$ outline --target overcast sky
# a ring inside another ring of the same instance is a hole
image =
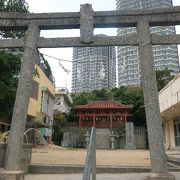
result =
[[[36,13],[49,12],[78,12],[80,9],[80,4],[91,3],[94,11],[98,11],[115,10],[116,8],[116,0],[62,0],[26,0],[26,1],[29,5],[30,12]],[[67,87],[70,92],[71,89],[71,73],[67,74],[59,65],[59,64],[58,60],[50,59],[52,58],[45,57],[48,61],[51,67],[54,76],[56,81],[56,87]],[[72,48],[56,48],[52,49],[41,49],[40,51],[45,54],[46,54],[62,59],[72,60]],[[79,36],[80,32],[79,30],[65,30],[58,31],[52,30],[50,31],[43,31],[41,32],[41,36],[46,37],[68,37]],[[95,29],[94,33],[97,34],[101,33],[109,35],[116,35],[116,29]],[[71,71],[72,63],[66,62],[61,61],[61,64],[67,69]],[[178,5],[180,5],[180,0],[173,0],[173,4],[177,6]]]

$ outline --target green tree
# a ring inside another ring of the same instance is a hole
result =
[[[144,101],[143,92],[142,88],[138,87],[130,87],[132,88],[127,88],[126,93],[127,96],[126,96],[128,104],[133,104],[133,108],[132,113],[131,121],[133,121],[135,125],[140,126],[146,126],[146,119],[145,114]]]
[[[95,90],[91,92],[85,92],[73,94],[72,96],[74,104],[75,105],[81,105],[86,104],[91,101],[118,101],[124,104],[133,104],[133,108],[132,112],[133,116],[129,119],[134,122],[135,125],[141,126],[145,126],[146,124],[145,111],[144,107],[144,103],[143,92],[141,87],[121,87],[119,88],[114,88],[110,91],[102,89],[103,90]]]
[[[94,90],[91,92],[84,92],[80,93],[72,94],[74,105],[81,105],[86,104],[90,101],[107,101],[109,100],[122,102],[120,103],[124,104],[131,104],[133,105],[132,116],[129,121],[133,121],[135,125],[140,126],[146,126],[146,120],[144,103],[143,92],[142,87],[121,87],[119,88],[114,88],[110,91],[104,90],[105,89],[99,90]],[[166,70],[156,71],[156,75],[158,90],[160,90],[175,76],[171,75],[172,71],[173,70],[164,69]]]
[[[4,9],[4,1],[2,0],[0,2],[0,11],[3,11]]]
[[[0,3],[1,7],[0,5],[0,9],[1,11],[12,12],[20,12],[24,13],[28,11],[29,8],[27,2],[24,0],[1,0]]]
[[[29,9],[28,5],[25,0],[1,0],[0,5],[0,11],[11,12],[16,12],[27,13]],[[0,36],[2,36],[4,38],[19,38],[24,37],[25,32],[24,30],[20,31],[11,30],[9,31],[0,31]]]
[[[87,98],[88,94],[89,93],[83,92],[81,93],[76,93],[72,94],[73,102],[74,105],[82,105],[87,104],[88,100],[88,96]]]
[[[20,49],[13,49],[9,50],[0,50],[0,102],[0,116],[11,116],[13,110],[16,92],[19,75],[21,63],[21,58],[22,50]],[[0,0],[0,11],[15,12],[27,13],[29,9],[28,5],[25,0]],[[25,31],[0,31],[0,37],[5,38],[20,38],[25,36]],[[51,69],[47,61],[44,58],[44,63],[46,67],[45,72],[48,78],[52,78],[52,74]],[[36,67],[34,70],[34,77],[39,77],[39,73]]]
[[[61,145],[61,141],[63,140],[63,135],[64,131],[68,124],[66,117],[64,114],[57,114],[54,116],[54,120],[53,131],[52,138],[53,142],[57,145]]]
[[[172,72],[172,70],[165,69],[163,70],[157,70],[156,72],[156,76],[158,91],[160,91],[162,89],[173,79],[174,75],[172,75],[173,70]]]
[[[14,103],[16,92],[21,62],[21,55],[20,50],[14,49],[10,50],[1,50],[0,53],[0,104],[0,116],[11,116],[14,105]],[[0,3],[0,11],[5,11],[10,12],[8,11],[19,12],[28,12],[28,7],[27,3],[23,0],[1,0]],[[5,38],[19,38],[23,36],[25,32],[23,31],[18,32],[16,31],[0,31],[0,37]]]
[[[91,96],[93,101],[102,101],[109,100],[109,94],[107,90],[103,89],[99,90],[94,90],[91,92]]]
[[[133,116],[129,119],[134,122],[135,125],[140,126],[146,126],[146,119],[145,114],[144,103],[143,92],[141,87],[122,87],[118,88],[115,88],[111,90],[112,96],[115,101],[121,101],[121,103],[126,104],[132,104],[133,106],[132,115]]]
[[[51,80],[52,76],[52,73],[51,68],[48,62],[44,57],[43,54],[42,54],[39,52],[38,52],[41,60],[43,61],[45,68],[43,68],[44,70],[44,72],[48,78],[49,79]]]
[[[18,55],[13,55],[13,54],[9,52],[1,51],[0,54],[0,95],[0,116],[6,115],[9,116],[12,114],[16,92],[18,79],[20,68],[20,63],[21,65],[20,58]]]
[[[74,108],[71,108],[69,113],[68,114],[66,118],[68,122],[75,122],[76,119],[74,113],[75,115]]]

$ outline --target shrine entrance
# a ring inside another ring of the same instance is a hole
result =
[[[175,180],[174,176],[168,173],[164,144],[164,138],[161,123],[161,117],[159,108],[158,95],[154,66],[152,49],[152,45],[157,45],[180,44],[180,35],[166,35],[150,34],[149,28],[152,26],[159,26],[180,25],[180,7],[175,7],[152,10],[126,11],[119,11],[93,12],[92,6],[89,4],[81,5],[80,12],[64,13],[42,13],[44,14],[24,13],[0,12],[0,30],[27,30],[25,39],[0,39],[0,48],[23,48],[22,62],[20,75],[11,125],[11,130],[7,147],[4,166],[5,170],[15,171],[20,169],[20,159],[22,151],[23,142],[29,99],[31,94],[33,71],[35,65],[35,61],[37,57],[37,48],[75,47],[111,46],[138,46],[139,54],[139,60],[141,68],[143,90],[149,141],[152,173],[147,179],[170,179]],[[126,36],[119,36],[96,37],[93,32],[95,28],[112,28],[126,27],[136,27],[137,33]],[[40,30],[59,29],[80,29],[80,37],[62,38],[40,38]]]

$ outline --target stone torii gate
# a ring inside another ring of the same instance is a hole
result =
[[[152,45],[157,45],[180,44],[180,35],[167,35],[165,36],[150,34],[149,27],[152,26],[161,26],[176,25],[180,24],[180,7],[174,7],[165,9],[129,11],[109,11],[93,12],[91,4],[81,5],[80,12],[70,13],[53,13],[33,14],[29,13],[25,14],[8,12],[0,12],[0,30],[27,30],[26,37],[23,39],[5,39],[0,40],[0,48],[24,48],[20,76],[12,119],[11,132],[9,137],[9,141],[6,153],[4,171],[12,171],[16,174],[18,174],[17,170],[19,170],[19,161],[21,154],[27,114],[28,106],[32,84],[33,69],[37,53],[37,48],[75,47],[106,46],[139,46],[139,57],[142,75],[143,91],[144,96],[149,142],[152,172],[148,177],[148,179],[165,179],[163,180],[175,179],[175,177],[168,173],[164,145],[163,133],[161,125],[161,120],[158,99],[158,94],[153,60]],[[110,28],[113,27],[137,27],[137,34],[133,34],[129,36],[123,36],[95,37],[93,33],[94,28]],[[39,38],[40,30],[59,29],[80,29],[81,37],[61,38]],[[15,175],[14,179],[23,179],[23,176]],[[0,180],[3,173],[0,173]]]

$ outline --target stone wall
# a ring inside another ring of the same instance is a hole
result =
[[[32,146],[31,144],[24,144],[23,147],[23,151],[20,158],[20,170],[23,170],[25,173],[28,172],[29,165],[31,162]],[[5,154],[6,152],[7,144],[5,143],[0,143],[0,168],[4,167]]]
[[[109,149],[111,148],[110,135],[110,129],[108,128],[97,128],[96,131],[96,148],[99,149]],[[71,128],[71,129],[65,132],[64,131],[63,140],[60,144],[64,147],[85,147],[85,143],[81,146],[78,145],[78,135],[80,131],[80,127],[79,129],[75,128]],[[147,144],[146,139],[146,131],[144,127],[136,127],[135,126],[134,131],[135,144],[137,148],[143,149],[147,148],[146,145]],[[124,149],[126,144],[126,137],[125,135],[121,137],[115,137],[115,139],[114,143],[115,149]],[[82,133],[81,136],[84,136]],[[84,129],[85,131],[85,128]],[[82,142],[83,144],[83,141]]]
[[[147,148],[147,140],[146,129],[143,127],[134,127],[134,131],[135,141],[136,147],[140,149],[144,149]]]
[[[71,127],[63,133],[63,141],[61,141],[61,146],[66,147],[77,147],[82,148],[86,147],[85,139],[85,135],[87,131],[87,128],[81,128]]]
[[[96,148],[99,149],[110,149],[110,139],[109,134],[110,130],[108,129],[103,129],[97,128],[96,131]]]

